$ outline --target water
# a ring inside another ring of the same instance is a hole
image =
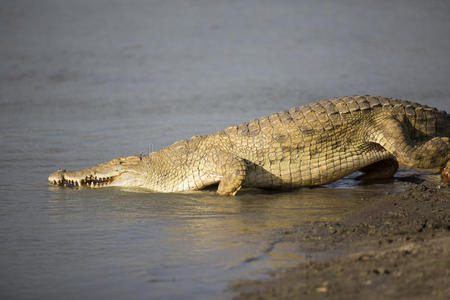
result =
[[[445,1],[342,1],[285,1],[275,4],[270,1],[127,1],[17,1],[1,1],[0,9],[0,296],[11,298],[121,299],[230,297],[225,287],[235,278],[260,278],[270,269],[288,266],[306,258],[296,245],[277,243],[279,230],[304,221],[335,220],[368,203],[364,199],[375,193],[395,189],[402,184],[359,185],[349,178],[324,187],[281,193],[268,193],[256,190],[245,191],[236,198],[220,197],[209,191],[189,194],[162,194],[120,189],[80,190],[49,187],[46,181],[48,174],[58,168],[82,168],[114,157],[157,150],[178,139],[211,132],[236,123],[327,97],[356,94],[384,95],[409,99],[450,110],[450,71],[449,4]]]

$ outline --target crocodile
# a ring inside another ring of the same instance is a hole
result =
[[[446,112],[424,105],[404,100],[366,95],[332,98],[290,109],[224,129],[214,133],[178,141],[158,151],[145,155],[141,154],[120,157],[84,169],[71,171],[60,169],[48,176],[49,184],[71,187],[139,187],[158,192],[178,192],[198,190],[218,183],[217,192],[222,195],[234,195],[243,187],[254,187],[274,189],[291,189],[303,186],[314,186],[326,184],[358,171],[362,172],[358,179],[367,180],[392,178],[400,164],[417,168],[440,168],[442,183],[448,184],[450,167],[450,115]]]

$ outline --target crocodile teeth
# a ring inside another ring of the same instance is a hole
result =
[[[72,179],[64,178],[57,180],[59,179],[55,179],[51,182],[55,185],[59,185],[69,187],[80,187],[84,186],[93,188],[97,188],[107,186],[114,180],[113,176],[109,177],[109,176],[102,177],[90,175],[83,178],[78,178]]]

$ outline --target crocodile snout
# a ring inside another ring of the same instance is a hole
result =
[[[67,171],[64,169],[58,169],[58,170],[49,175],[48,179],[49,183],[56,185],[62,185],[64,182],[64,173]]]

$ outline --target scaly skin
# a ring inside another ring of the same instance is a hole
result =
[[[450,114],[424,105],[390,98],[366,96],[354,96],[325,100],[284,111],[224,129],[215,133],[179,141],[161,150],[145,155],[122,157],[84,169],[76,171],[59,170],[49,176],[49,182],[56,185],[100,187],[105,186],[140,187],[162,192],[179,192],[200,189],[219,182],[218,194],[233,195],[243,186],[270,188],[293,188],[326,184],[359,170],[365,173],[362,179],[390,178],[396,171],[399,163],[418,168],[441,168],[442,179],[445,184],[449,181],[450,161]]]

